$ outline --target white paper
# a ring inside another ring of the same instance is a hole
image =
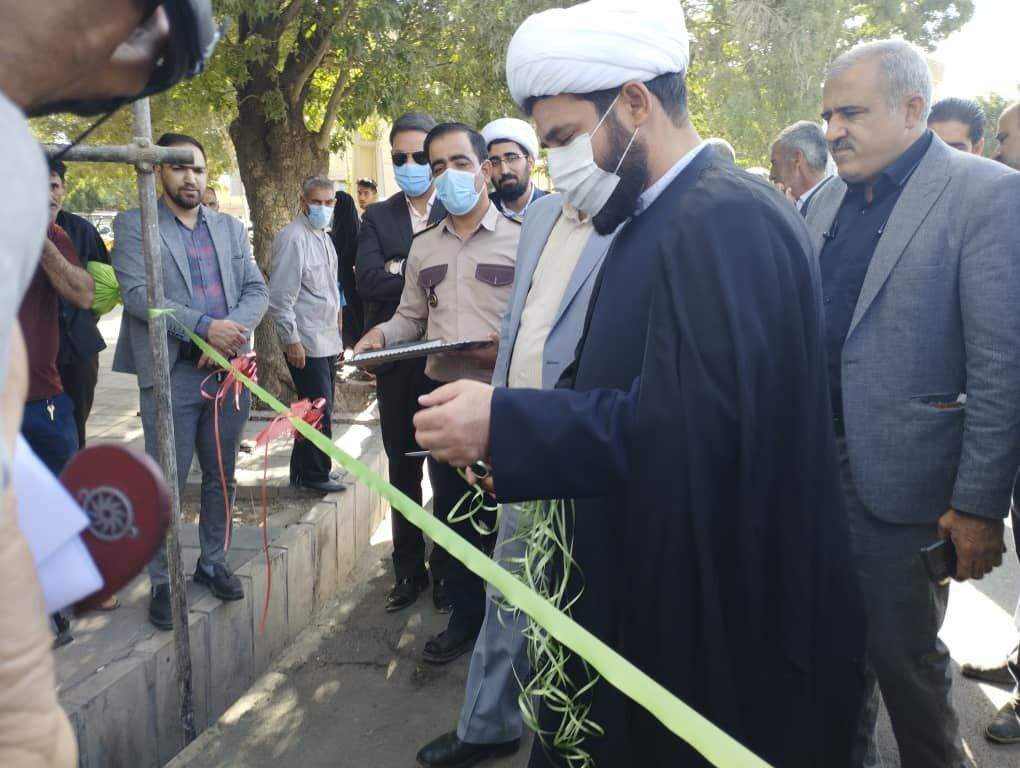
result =
[[[48,613],[60,610],[95,592],[103,586],[103,580],[79,535],[89,524],[89,518],[58,480],[34,453],[23,437],[19,434],[15,454],[13,481],[19,526],[29,545],[43,589]]]

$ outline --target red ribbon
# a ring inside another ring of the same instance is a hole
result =
[[[257,365],[255,352],[249,352],[231,360],[231,369],[221,381],[215,395],[207,393],[205,385],[213,377],[222,375],[223,371],[219,370],[210,374],[201,383],[200,388],[203,397],[214,402],[214,431],[218,465],[225,508],[225,530],[224,551],[228,551],[231,531],[230,500],[224,470],[219,425],[219,416],[223,401],[228,399],[232,390],[235,407],[240,412],[240,395],[245,389],[244,384],[235,376],[235,370],[253,381],[257,381]]]
[[[278,437],[293,437],[299,440],[303,439],[289,419],[299,418],[319,430],[325,417],[326,402],[325,398],[318,398],[313,402],[305,399],[292,403],[288,412],[275,417],[267,428],[256,435],[255,440],[256,446],[264,446],[264,467],[262,489],[263,536],[267,570],[267,582],[264,607],[260,623],[259,632],[263,632],[268,613],[271,591],[271,564],[268,549],[268,516],[267,493],[268,458],[269,444]]]

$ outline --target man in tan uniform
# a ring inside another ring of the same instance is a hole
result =
[[[435,126],[424,142],[440,200],[450,215],[415,236],[405,266],[405,280],[400,305],[391,319],[370,330],[356,346],[355,353],[421,339],[472,340],[491,338],[495,343],[512,288],[520,224],[502,215],[484,193],[491,175],[485,138],[465,124],[449,123]],[[483,582],[456,560],[448,562],[446,575],[453,610],[447,629],[426,643],[423,659],[432,663],[447,663],[471,649],[484,617],[485,598]],[[483,350],[429,356],[425,370],[429,390],[461,378],[490,382],[498,351],[498,344]],[[428,460],[433,492],[433,510],[444,518],[469,489],[452,466]],[[492,549],[492,537],[480,537],[468,519],[451,526],[475,545]],[[490,528],[494,522],[494,512],[479,515]]]

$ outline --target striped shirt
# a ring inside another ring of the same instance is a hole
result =
[[[194,330],[202,337],[207,338],[209,328],[213,319],[222,319],[228,316],[228,309],[225,297],[223,282],[217,255],[205,218],[200,209],[198,219],[194,228],[190,229],[175,217],[188,260],[192,286],[192,308],[203,313]]]

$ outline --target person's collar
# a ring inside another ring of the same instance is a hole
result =
[[[163,200],[164,204],[175,220],[178,224],[190,230],[193,230],[205,221],[201,203],[197,208],[197,214],[194,225],[190,226],[180,219],[176,212]]]
[[[405,202],[412,214],[427,217],[431,212],[436,196],[436,191],[434,187],[431,194],[426,202],[426,209],[424,214],[419,214],[412,202],[410,197],[405,194]]]
[[[880,193],[885,188],[893,186],[902,187],[907,181],[920,163],[931,144],[934,133],[928,128],[922,136],[918,139],[885,168],[871,186],[873,198],[876,192]],[[854,192],[863,191],[868,185],[862,181],[855,184],[848,184],[848,188]]]
[[[702,141],[682,157],[655,182],[641,193],[634,215],[639,215],[650,207],[663,192],[689,165],[707,144]]]
[[[488,208],[474,231],[476,233],[481,227],[490,231],[495,231],[499,219],[504,216],[492,201],[488,200]],[[443,221],[443,229],[456,236],[459,237],[455,228],[452,214],[448,214]]]
[[[807,200],[823,185],[829,180],[830,176],[825,175],[813,186],[804,192],[801,196],[797,198],[796,203],[798,210],[802,207]]]

